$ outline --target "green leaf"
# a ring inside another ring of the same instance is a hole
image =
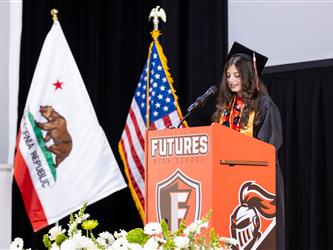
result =
[[[52,244],[48,236],[48,234],[44,234],[43,239],[44,246],[49,249],[50,249]]]
[[[178,228],[176,232],[174,232],[174,235],[178,236],[181,235],[186,227],[186,225],[185,220],[181,220],[179,224]]]
[[[135,229],[129,231],[127,234],[126,238],[129,243],[136,243],[141,245],[142,246],[147,242],[149,238],[148,235],[145,234],[143,229],[139,228],[135,228]]]
[[[170,238],[171,236],[171,234],[168,228],[168,225],[164,219],[160,222],[160,224],[162,229],[162,233],[165,238]]]
[[[160,222],[160,223],[162,230],[162,234],[164,238],[166,241],[165,246],[164,244],[163,249],[167,250],[176,248],[175,247],[175,243],[173,242],[172,235],[168,228],[168,225],[164,219]]]
[[[205,222],[209,220],[212,216],[212,210],[209,210],[205,216],[204,216],[202,220]]]
[[[214,228],[211,228],[210,231],[210,241],[209,243],[210,247],[215,248],[219,248],[220,246],[220,242],[219,237],[216,233]]]
[[[57,246],[59,246],[67,239],[69,238],[65,235],[63,234],[58,234],[56,237],[56,238],[55,242]]]

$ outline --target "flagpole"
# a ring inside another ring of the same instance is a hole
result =
[[[150,84],[149,86],[150,81],[150,77],[149,71],[150,73],[149,67],[150,69],[150,57],[151,51],[149,50],[147,65],[147,72],[146,93],[146,128],[149,129],[150,129],[150,96],[149,92]]]
[[[50,13],[52,16],[53,23],[56,23],[54,22],[58,21],[58,15],[57,17],[58,11],[57,9],[52,9],[50,12]],[[59,221],[56,221],[54,224],[55,227],[58,227],[59,225]]]
[[[57,9],[53,9],[49,12],[51,13],[53,22],[59,21],[58,20],[58,15],[57,17],[58,11]]]
[[[160,6],[156,6],[156,8],[153,8],[150,13],[149,16],[148,20],[152,19],[153,17],[154,30],[151,32],[153,40],[157,39],[158,35],[156,37],[156,33],[160,34],[159,29],[158,31],[159,18],[163,19],[161,20],[165,22],[166,22],[166,16],[165,12]],[[146,128],[150,130],[150,62],[151,50],[151,46],[150,48],[148,58],[147,69],[146,96]]]

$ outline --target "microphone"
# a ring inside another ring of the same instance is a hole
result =
[[[204,106],[205,103],[207,99],[211,96],[215,95],[217,91],[217,87],[215,86],[211,86],[203,95],[198,97],[195,102],[191,105],[190,106],[187,110],[187,112],[191,113],[192,112],[198,108]]]
[[[197,98],[195,102],[191,104],[189,108],[187,109],[187,113],[182,119],[179,123],[177,127],[178,128],[179,128],[186,118],[194,111],[200,107],[204,106],[206,102],[207,99],[211,96],[215,95],[217,91],[218,90],[216,86],[213,85],[202,95]]]

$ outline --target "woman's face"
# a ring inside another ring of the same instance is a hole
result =
[[[228,85],[231,91],[239,96],[243,95],[242,94],[242,83],[240,75],[235,65],[230,65],[227,70],[226,75]]]

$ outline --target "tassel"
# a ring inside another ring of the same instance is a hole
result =
[[[255,72],[256,80],[257,91],[258,89],[259,91],[259,78],[257,69],[256,60],[255,52],[253,50],[253,64]]]

